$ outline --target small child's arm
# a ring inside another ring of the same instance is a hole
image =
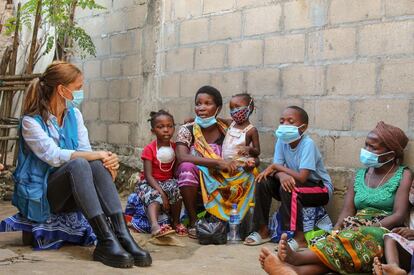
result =
[[[253,128],[249,130],[246,134],[246,147],[245,147],[247,155],[252,157],[257,158],[260,154],[260,148],[259,135],[258,131],[254,126]],[[251,147],[250,145],[251,143]]]
[[[167,197],[165,193],[160,186],[153,176],[152,173],[152,164],[150,160],[145,159],[143,160],[144,164],[144,175],[145,179],[149,185],[159,192],[160,196],[161,195],[163,202],[163,208],[167,213],[169,210],[169,202]]]

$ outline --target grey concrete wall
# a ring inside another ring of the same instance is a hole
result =
[[[178,123],[193,113],[193,96],[200,86],[210,84],[220,89],[227,102],[221,116],[228,117],[227,99],[234,93],[250,92],[256,100],[257,110],[251,120],[259,129],[264,159],[272,157],[275,139],[272,131],[277,127],[279,114],[286,106],[294,104],[304,107],[310,115],[310,134],[317,142],[335,180],[337,209],[341,202],[345,184],[352,179],[352,169],[359,166],[358,156],[366,134],[380,120],[399,126],[412,138],[414,137],[414,2],[410,0],[215,0],[112,1],[102,1],[109,9],[102,12],[81,14],[79,19],[93,36],[97,46],[98,57],[77,62],[86,73],[88,97],[82,108],[93,141],[103,144],[112,144],[126,156],[126,162],[139,156],[138,149],[151,139],[147,119],[149,111],[162,107],[173,113]],[[407,163],[414,168],[414,145],[411,141],[407,152]]]

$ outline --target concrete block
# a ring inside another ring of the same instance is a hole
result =
[[[194,110],[193,100],[170,100],[163,102],[160,107],[161,108],[166,110],[172,113],[174,117],[174,120],[177,125],[183,124],[185,119],[196,116],[195,115]],[[195,91],[194,94],[195,96]]]
[[[274,150],[276,139],[273,131],[259,131],[259,136],[261,149],[261,153],[260,158],[272,158],[273,160]]]
[[[136,76],[142,73],[142,66],[141,61],[142,59],[140,54],[136,54],[134,55],[129,55],[124,57],[122,61],[123,75],[126,76]]]
[[[84,63],[84,73],[86,78],[93,78],[100,77],[101,75],[101,61],[99,60],[89,60]]]
[[[331,130],[337,130],[341,131],[350,130],[351,126],[351,115],[350,111],[351,105],[349,100],[336,100],[319,99],[315,100],[311,100],[305,101],[304,108],[308,112],[309,118],[309,127],[313,128]],[[332,115],[334,114],[341,114],[339,115]]]
[[[95,142],[107,142],[107,125],[104,123],[103,123],[96,121],[92,121],[87,123],[87,127],[90,141]]]
[[[236,7],[239,8],[251,7],[262,6],[270,4],[275,1],[269,0],[236,0]]]
[[[195,49],[195,69],[211,69],[222,68],[224,65],[225,58],[226,46],[221,44],[216,44],[218,45],[210,45],[208,46]]]
[[[386,16],[390,16],[409,15],[413,15],[414,13],[414,2],[410,0],[385,0],[385,10]]]
[[[160,96],[161,98],[168,97],[179,97],[180,93],[180,74],[171,74],[173,75],[168,75],[161,77],[160,84],[161,85],[160,92]]]
[[[110,58],[102,61],[102,76],[105,77],[113,77],[120,76],[121,74],[121,59],[117,58]]]
[[[333,0],[330,6],[330,10],[329,14],[331,23],[334,24],[364,20],[379,19],[382,15],[382,0]]]
[[[162,38],[164,42],[164,47],[167,48],[173,47],[177,45],[178,40],[177,35],[178,35],[178,31],[175,23],[165,23],[164,26],[164,34]]]
[[[268,99],[263,100],[262,106],[263,116],[262,121],[263,119],[263,126],[268,127],[272,129],[276,129],[279,125],[280,118],[284,110],[289,106],[295,105],[301,107],[303,106],[303,102],[301,99],[293,98],[286,99],[276,98],[270,98],[272,99],[266,98]]]
[[[105,31],[101,27],[105,25],[106,20],[108,20],[108,16],[93,16],[95,17],[91,17],[80,19],[78,21],[79,25],[92,37],[96,37],[100,35],[100,34]],[[106,34],[107,33],[109,31],[105,30]]]
[[[106,98],[108,95],[108,91],[107,93],[108,87],[108,82],[104,80],[91,80],[90,85],[90,98],[93,99],[102,98]]]
[[[104,121],[119,122],[120,114],[120,109],[119,102],[115,101],[102,101],[100,104],[100,120]]]
[[[183,44],[200,42],[208,40],[208,18],[200,18],[202,19],[189,20],[185,21],[180,24],[180,43]]]
[[[319,27],[324,26],[327,22],[327,13],[328,5],[327,1],[323,0],[295,0],[284,4],[285,26],[286,30],[307,28],[314,27]]]
[[[110,39],[106,38],[97,37],[92,39],[95,46],[96,51],[96,55],[97,57],[109,55],[110,53]]]
[[[295,34],[293,35],[288,35],[273,37],[265,39],[265,47],[264,60],[265,64],[274,64],[294,62],[303,62],[305,54],[305,38],[304,34]]]
[[[162,17],[164,20],[164,22],[168,22],[172,20],[173,4],[173,2],[179,2],[176,0],[167,0],[160,2],[164,5],[161,6]]]
[[[85,121],[90,120],[95,120],[99,119],[99,104],[98,102],[90,101],[86,101],[82,103],[82,111],[83,117]]]
[[[142,29],[137,29],[129,31],[133,37],[133,51],[136,52],[140,52],[142,47]]]
[[[128,79],[114,79],[109,82],[108,97],[112,99],[123,99],[128,98],[130,88]]]
[[[337,64],[328,66],[327,73],[327,87],[328,94],[333,95],[371,95],[375,94],[376,82],[376,65],[372,63],[355,63],[351,64]]]
[[[324,91],[324,86],[323,88],[324,80],[324,72],[323,67],[317,66],[306,66],[300,65],[298,66],[290,66],[282,70],[283,88],[283,92],[285,96],[292,96],[297,95],[301,96],[310,95],[322,95]]]
[[[229,45],[228,52],[229,63],[230,67],[252,66],[256,66],[262,64],[263,60],[263,40],[244,40],[244,41],[233,43]]]
[[[394,22],[369,25],[362,27],[359,34],[360,41],[358,50],[359,54],[365,56],[394,54],[413,53],[414,35],[414,21],[404,21],[402,22]]]
[[[112,124],[108,126],[108,141],[109,143],[120,144],[128,144],[129,142],[129,125],[127,124]]]
[[[354,28],[339,28],[337,29],[333,29],[321,31],[313,32],[309,34],[308,43],[308,59],[313,61],[318,60],[332,59],[345,58],[349,58],[355,55],[355,48],[356,32]]]
[[[120,103],[120,121],[123,122],[136,122],[140,120],[139,116],[138,115],[139,106],[140,102],[137,100],[133,101],[123,102]]]
[[[125,13],[124,18],[125,22],[125,26],[127,30],[139,28],[143,27],[146,21],[147,16],[147,12],[148,6],[146,5],[139,5],[137,6],[128,8],[128,9]]]
[[[322,144],[323,142],[324,159],[325,165],[329,167],[342,167],[351,168],[360,167],[361,165],[359,160],[360,150],[364,145],[365,141],[365,137],[331,136],[327,136],[323,138]]]
[[[234,1],[232,0],[204,0],[203,3],[203,14],[213,13],[218,12],[229,10],[233,8]]]
[[[244,92],[245,90],[243,82],[243,72],[219,72],[217,73],[212,75],[211,78],[211,85],[216,88],[220,91],[223,97],[230,96],[234,95],[235,94]]]
[[[139,77],[131,78],[130,81],[130,94],[131,98],[136,99],[140,99],[142,94],[143,94],[143,80],[142,76],[137,76]]]
[[[192,48],[179,48],[179,49],[168,51],[166,54],[166,70],[170,72],[189,70],[193,68],[194,49]]]
[[[116,54],[129,53],[127,52],[133,51],[131,50],[137,46],[133,44],[133,38],[132,33],[128,32],[124,33],[122,33],[113,35],[110,39],[111,43],[111,54]]]
[[[179,20],[186,19],[194,17],[199,16],[202,14],[202,1],[200,0],[174,0],[174,10],[173,19],[175,20]]]
[[[183,97],[189,97],[189,98],[193,99],[198,89],[203,86],[211,84],[210,83],[210,75],[206,73],[191,73],[189,74],[182,74],[181,77],[181,83],[180,88],[181,86],[180,96]],[[188,101],[192,102],[192,100]]]
[[[382,86],[380,91],[385,94],[407,94],[412,95],[414,92],[414,63],[405,61],[400,62],[384,64],[381,74],[381,82]]]
[[[279,69],[275,69],[271,68],[272,69],[264,69],[249,71],[247,74],[247,92],[251,94],[258,95],[280,95],[279,82]]]
[[[102,30],[103,29],[107,32],[105,33],[110,33],[122,31],[126,29],[126,12],[121,10],[120,11],[114,12],[107,15],[105,20],[102,25],[98,26],[98,29]]]
[[[408,129],[408,121],[409,101],[405,99],[366,99],[354,103],[353,130],[362,130],[369,131],[373,129],[379,121],[383,121],[389,124],[399,127],[405,131]]]
[[[253,35],[274,32],[279,31],[280,27],[281,7],[280,5],[273,5],[271,6],[267,6],[250,9],[244,11],[245,20],[244,31],[244,35],[248,36],[249,35]]]
[[[215,16],[211,17],[210,29],[209,40],[219,40],[224,39],[235,38],[240,37],[242,28],[241,21],[241,12],[235,12],[233,13],[228,13],[223,15]]]

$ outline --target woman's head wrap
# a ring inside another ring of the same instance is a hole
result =
[[[403,162],[404,150],[407,145],[409,140],[405,133],[400,128],[387,124],[380,120],[377,125],[372,132],[376,134],[383,143],[390,151],[394,151],[396,155],[395,158],[401,162]]]

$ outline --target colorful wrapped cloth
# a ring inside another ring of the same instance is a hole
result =
[[[130,194],[128,198],[126,207],[125,211],[125,215],[131,216],[132,218],[130,222],[129,222],[132,227],[138,232],[143,233],[151,233],[151,226],[148,218],[146,212],[144,204],[139,197],[137,193],[133,192],[135,193]],[[159,225],[168,224],[169,222],[169,217],[163,213],[158,216],[158,221]]]
[[[384,244],[383,239],[384,234],[390,232],[386,228],[370,226],[377,220],[389,215],[391,213],[373,208],[368,208],[357,212],[358,213],[353,217],[344,220],[344,229],[340,230],[338,234],[332,234],[321,238],[309,247],[320,259],[326,266],[335,271],[342,274],[363,273],[368,273],[372,272],[372,266],[374,257],[382,257]]]
[[[243,168],[239,168],[238,172],[234,175],[230,175],[227,173],[213,169],[210,169],[204,166],[198,166],[200,174],[200,183],[202,194],[203,202],[206,209],[209,213],[224,221],[228,221],[230,212],[232,208],[232,204],[237,204],[241,220],[245,215],[249,209],[248,205],[254,199],[254,180],[258,173],[256,168],[250,173],[246,172]],[[194,124],[193,128],[194,142],[194,148],[199,155],[206,158],[215,159],[222,159],[207,142],[204,137],[198,124]],[[219,129],[224,132],[227,127],[223,122],[219,121],[218,122]]]
[[[50,219],[44,223],[38,223],[28,220],[20,214],[16,214],[0,222],[0,232],[23,231],[32,233],[34,239],[33,246],[34,250],[40,250],[57,249],[61,247],[66,243],[85,246],[93,245],[96,240],[96,236],[85,217],[79,212],[69,212],[71,213],[51,214]]]
[[[396,233],[388,233],[383,236],[385,237],[389,237],[393,239],[398,242],[401,246],[403,248],[409,253],[413,256],[414,248],[414,242],[413,240],[409,240]]]

